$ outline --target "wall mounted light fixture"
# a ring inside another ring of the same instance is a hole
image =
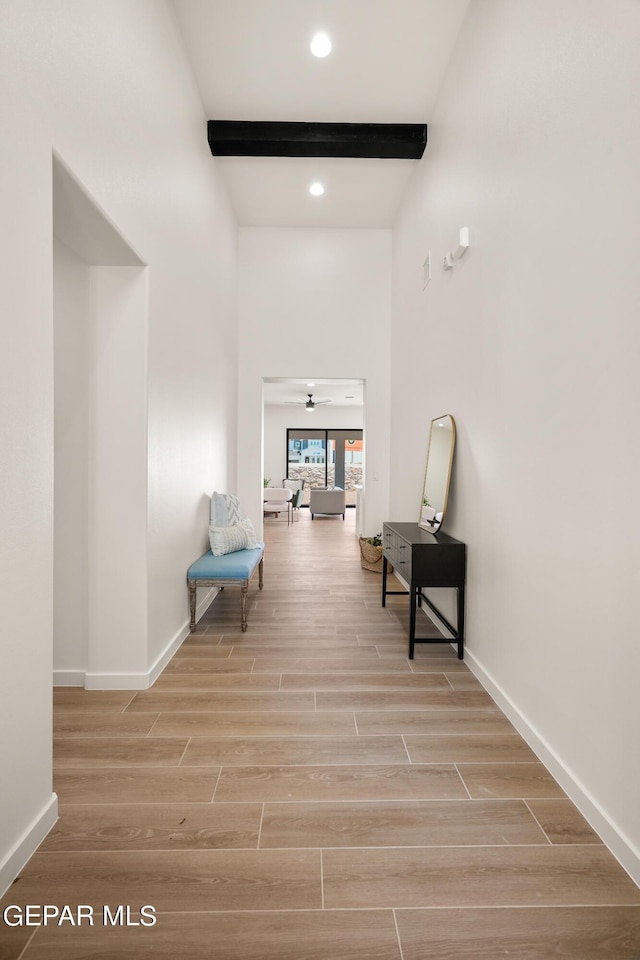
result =
[[[460,260],[461,258],[466,252],[470,245],[469,236],[469,227],[462,227],[459,232],[459,244],[455,251],[450,251],[444,256],[443,267],[446,270],[451,270],[454,266],[456,261]]]

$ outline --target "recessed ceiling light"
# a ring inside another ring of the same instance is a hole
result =
[[[314,56],[321,58],[327,57],[333,47],[330,39],[327,34],[319,32],[313,36],[310,46],[310,49]]]
[[[320,182],[315,182],[311,184],[309,190],[310,194],[314,196],[321,196],[324,192],[324,187]]]
[[[315,383],[310,382],[306,384],[308,385],[307,386],[313,387],[314,385],[315,387]]]

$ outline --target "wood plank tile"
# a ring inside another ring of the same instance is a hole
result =
[[[356,734],[355,721],[352,713],[330,713],[259,711],[248,712],[192,713],[174,713],[161,715],[151,732],[151,736],[204,736],[251,737],[256,736],[273,737],[351,735]]]
[[[375,641],[375,648],[381,660],[390,666],[392,666],[397,663],[401,664],[407,662],[410,667],[413,662],[408,660],[408,650],[406,638],[404,638],[402,642],[392,645]]]
[[[214,804],[204,803],[97,804],[66,804],[59,819],[39,849],[46,851],[86,851],[123,850],[127,851],[207,849],[256,848],[262,812],[262,804]]]
[[[227,647],[222,647],[220,639],[213,640],[209,641],[206,635],[195,640],[192,635],[182,643],[175,656],[180,659],[189,659],[193,658],[202,659],[227,660],[230,654],[230,649]]]
[[[522,801],[499,801],[437,800],[433,801],[359,802],[351,803],[282,803],[265,805],[260,841],[260,847],[377,847],[514,844],[546,844],[548,840]]]
[[[244,639],[228,640],[230,650],[232,647],[235,656],[259,656],[266,653],[275,656],[291,656],[293,651],[298,651],[297,656],[312,655],[331,656],[335,654],[347,652],[356,653],[359,645],[356,634],[339,636],[328,631],[319,636],[301,636],[294,630],[289,632],[286,625],[279,621],[278,629],[269,633],[251,634],[250,640]]]
[[[294,530],[274,523],[268,531],[266,590],[250,589],[248,633],[240,632],[238,592],[223,592],[149,692],[56,690],[56,781],[61,819],[7,897],[46,903],[55,890],[65,901],[95,896],[98,903],[166,906],[155,928],[37,928],[23,956],[0,956],[0,960],[66,960],[163,958],[233,960],[401,960],[392,908],[398,908],[405,960],[497,960],[496,948],[520,960],[542,960],[540,949],[581,960],[630,960],[640,893],[564,796],[526,796],[552,791],[535,757],[448,642],[426,623],[436,643],[418,645],[415,660],[407,660],[407,597],[390,598],[387,608],[380,607],[380,579],[361,569],[353,516],[343,523],[297,522]],[[582,950],[592,933],[602,952]],[[461,775],[462,769],[478,797],[471,799]],[[322,901],[321,850],[325,861],[325,895]],[[574,918],[581,903],[590,924]],[[43,880],[26,884],[33,868]]]
[[[263,631],[250,637],[251,644],[236,637],[229,637],[230,656],[237,658],[250,656],[255,652],[255,656],[270,655],[284,658],[295,657],[305,657],[310,651],[314,650],[317,643],[322,643],[324,657],[330,657],[339,650],[357,657],[359,649],[358,639],[355,634],[346,634],[342,638],[328,627],[321,640],[315,637],[301,635],[298,631],[280,624],[278,628],[268,632]]]
[[[640,891],[606,850],[597,846],[548,846],[463,847],[325,850],[323,856],[324,900],[326,908],[353,908],[463,906],[518,906],[533,904],[538,906],[601,905],[640,905]]]
[[[113,713],[120,713],[135,695],[135,691],[131,690],[124,691],[114,690],[86,690],[80,687],[53,687],[53,702],[56,712],[61,714],[67,711],[77,711],[85,713],[95,713],[105,711]]]
[[[216,659],[209,657],[194,656],[188,657],[179,657],[172,659],[165,669],[165,674],[217,673],[224,674],[251,674],[255,662],[250,658],[237,657],[233,662],[227,657],[223,659]]]
[[[319,710],[341,710],[352,709],[358,711],[382,711],[407,709],[412,710],[423,709],[444,711],[493,707],[494,703],[485,691],[463,691],[457,692],[449,689],[388,691],[320,691],[317,695],[317,706]]]
[[[315,709],[314,695],[311,691],[297,692],[253,692],[231,691],[202,692],[196,691],[160,691],[151,690],[137,693],[126,709],[126,713],[143,712],[168,713],[238,711],[298,711]]]
[[[203,769],[174,767],[154,768],[84,768],[54,771],[54,789],[63,803],[156,803],[185,801],[190,802],[210,802],[218,778],[219,768],[209,767]]]
[[[327,690],[347,691],[372,690],[450,690],[451,686],[442,674],[428,674],[414,675],[406,672],[389,674],[385,673],[369,673],[365,671],[361,673],[329,674],[283,674],[281,689],[286,690],[302,690],[313,689],[318,691]]]
[[[273,658],[265,655],[256,658],[253,669],[253,673],[292,673],[296,674],[307,673],[347,673],[351,674],[355,671],[362,670],[368,673],[387,673],[398,672],[409,673],[410,669],[408,661],[391,662],[372,656],[367,650],[336,659],[328,657],[324,659],[307,657]],[[366,661],[360,658],[366,655]]]
[[[88,766],[92,767],[109,766],[178,766],[188,742],[188,738],[159,738],[155,739],[126,737],[120,738],[79,738],[53,739],[53,761],[56,768]]]
[[[322,765],[318,766],[289,766],[223,767],[213,802],[269,801],[274,802],[281,801],[344,800],[467,799],[467,794],[453,766],[437,765],[385,765],[339,766]]]
[[[492,960],[503,956],[513,960],[545,960],[552,957],[564,960],[637,960],[640,955],[640,907],[577,906],[565,907],[514,908],[417,910],[400,910],[396,913],[402,949],[403,960]]]
[[[139,960],[147,956],[162,960],[303,960],[401,960],[392,911],[350,911],[296,910],[266,912],[160,913],[153,928],[124,928],[86,927],[69,930],[47,927],[38,931],[38,936],[25,960],[85,960],[100,957],[121,960]]]
[[[321,638],[300,636],[296,630],[290,628],[279,620],[279,629],[271,634],[238,641],[233,644],[234,655],[283,657],[296,656],[321,657],[357,656],[360,648],[356,634],[339,635],[328,629]]]
[[[19,882],[21,902],[36,904],[87,904],[102,911],[102,904],[128,904],[137,909],[143,903],[152,905],[159,911],[209,911],[242,910],[259,902],[262,910],[317,909],[321,906],[320,852],[315,850],[293,851],[255,850],[173,850],[169,851],[102,852],[98,858],[94,852],[38,852],[22,871]],[[18,892],[15,888],[12,892],[14,902]]]
[[[447,680],[455,690],[469,690],[484,689],[478,679],[472,673],[456,672],[450,672],[445,669],[445,676]]]
[[[557,844],[570,844],[574,843],[585,844],[602,842],[599,837],[570,800],[566,799],[528,799],[527,805],[552,843]]]
[[[202,737],[192,739],[181,763],[182,766],[215,765],[260,765],[349,764],[410,763],[401,737],[314,737],[212,738]]]
[[[410,735],[403,737],[412,762],[420,763],[443,762],[449,763],[476,762],[534,762],[538,759],[519,734],[491,735],[443,735],[431,736]]]
[[[499,710],[487,708],[478,710],[451,710],[447,711],[429,710],[418,711],[414,710],[377,712],[357,711],[356,718],[358,733],[365,735],[391,734],[426,735],[450,735],[505,734],[514,733],[514,728]]]
[[[508,763],[458,764],[458,770],[472,798],[540,797],[557,798],[566,796],[542,763],[533,762],[531,763]]]
[[[53,722],[53,738],[83,737],[140,737],[148,734],[156,721],[158,714],[127,714],[123,713],[113,714],[106,712],[92,714],[88,713],[70,712],[59,713],[55,710]]]
[[[332,645],[341,643],[343,638],[346,643],[352,643],[357,639],[355,630],[347,630],[339,636],[333,625],[326,624],[321,628],[307,626],[304,622],[304,614],[301,614],[300,620],[296,621],[285,627],[281,622],[275,619],[270,625],[262,624],[258,628],[253,623],[251,632],[241,633],[239,629],[226,631],[220,644],[223,648],[263,645],[279,645],[288,646],[289,642],[296,644],[302,643],[310,647],[318,643],[327,643],[331,641]]]
[[[280,689],[280,675],[255,675],[247,673],[229,673],[211,672],[187,673],[183,674],[163,672],[151,688],[155,691],[190,690],[199,691],[206,690],[217,691],[235,690],[248,692],[253,691],[276,691]]]
[[[36,930],[32,927],[17,927],[9,926],[0,919],[1,926],[0,929],[0,960],[19,960],[23,956],[23,952],[29,941],[34,937]],[[12,923],[18,917],[13,911],[10,915]]]
[[[428,658],[433,659],[444,659],[450,662],[459,662],[457,656],[457,647],[452,646],[450,642],[446,641],[441,643],[435,642],[430,642],[417,647],[415,652],[418,659]],[[434,626],[433,630],[423,628],[422,633],[427,639],[436,638],[440,635],[438,631]],[[401,623],[404,638],[408,645],[408,621]]]
[[[248,648],[235,645],[232,650],[229,658],[251,656],[257,661],[264,662],[282,662],[287,663],[301,658],[309,661],[320,660],[338,664],[347,663],[359,663],[361,669],[366,669],[368,661],[378,663],[380,658],[375,648],[364,648],[355,643],[351,645],[338,644],[334,647],[329,646],[317,647],[301,643],[296,645],[284,646],[271,646],[261,645]]]
[[[464,661],[459,660],[455,657],[445,659],[441,657],[429,656],[423,652],[423,648],[416,647],[416,657],[410,662],[412,673],[442,672],[468,675],[469,669]]]

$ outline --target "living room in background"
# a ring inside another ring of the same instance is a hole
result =
[[[347,506],[355,506],[356,498],[356,487],[362,483],[363,445],[363,430],[359,428],[350,429],[296,428],[287,428],[286,450],[287,476],[293,479],[302,479],[306,480],[303,504],[308,505],[310,487],[336,486],[345,489]]]

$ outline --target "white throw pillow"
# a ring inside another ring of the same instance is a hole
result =
[[[211,498],[210,511],[210,523],[217,527],[225,527],[233,525],[244,518],[243,517],[238,498],[232,495],[226,494],[221,494],[214,491]]]
[[[250,519],[244,518],[229,526],[215,526],[211,524],[209,528],[209,537],[211,549],[213,556],[221,556],[249,548],[254,548],[258,546],[254,528]]]

